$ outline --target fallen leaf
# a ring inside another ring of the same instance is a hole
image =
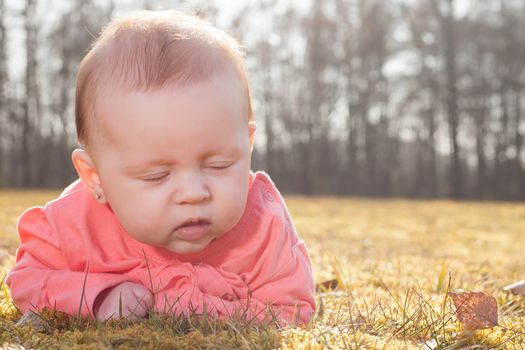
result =
[[[509,292],[510,292],[515,295],[525,295],[525,280],[521,280],[517,282],[506,286],[502,289]]]
[[[495,298],[492,296],[482,292],[448,292],[448,294],[452,299],[456,308],[456,314],[459,320],[467,329],[474,330],[487,328],[491,328],[498,325],[497,303]]]
[[[359,312],[358,311],[358,315],[350,322],[352,322],[352,326],[357,329],[364,329],[366,325],[367,319],[366,321],[366,317]]]
[[[50,328],[47,322],[40,316],[34,313],[30,312],[25,314],[21,317],[21,319],[15,324],[18,326],[26,326],[31,325],[34,330],[38,332],[44,332],[49,330]]]
[[[337,279],[333,279],[321,282],[320,282],[316,284],[316,290],[319,291],[324,291],[337,289],[339,287],[339,283]]]

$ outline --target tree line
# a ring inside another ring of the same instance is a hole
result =
[[[6,187],[59,187],[76,178],[69,160],[71,150],[76,144],[74,129],[74,84],[77,66],[95,36],[111,17],[130,8],[194,10],[213,21],[236,36],[244,47],[259,131],[252,168],[268,171],[284,192],[337,195],[389,197],[525,200],[525,177],[523,144],[525,95],[525,0],[460,1],[456,0],[386,1],[374,0],[313,0],[310,4],[290,1],[256,0],[237,7],[235,13],[225,16],[225,9],[205,1],[144,1],[133,4],[115,0],[102,4],[93,0],[72,0],[59,6],[53,1],[26,0],[22,8],[9,8],[9,1],[0,0],[0,185]],[[17,31],[24,34],[19,46],[26,55],[16,60],[10,45]],[[25,67],[19,78],[12,71],[16,65]],[[20,24],[18,30],[9,25],[16,18]],[[48,22],[50,12],[56,17]]]

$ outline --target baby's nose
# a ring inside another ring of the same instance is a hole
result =
[[[210,193],[207,185],[199,175],[195,175],[191,176],[186,175],[178,181],[174,195],[174,200],[177,204],[181,205],[186,204],[195,204],[200,203],[206,200],[210,197]]]

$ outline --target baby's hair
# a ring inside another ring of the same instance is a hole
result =
[[[234,74],[242,83],[246,100],[245,107],[248,122],[253,119],[253,115],[246,71],[243,60],[243,53],[237,41],[231,36],[198,17],[187,15],[177,11],[140,11],[112,21],[102,32],[80,64],[77,77],[75,115],[78,140],[82,146],[87,146],[91,141],[96,117],[96,100],[104,87],[118,88],[124,91],[145,91],[171,85],[184,86],[190,83],[203,82],[222,73]]]

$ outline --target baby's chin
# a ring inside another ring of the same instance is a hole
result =
[[[180,254],[186,254],[197,253],[205,249],[216,237],[206,237],[197,241],[193,241],[175,240],[169,243],[165,248],[175,253]]]

